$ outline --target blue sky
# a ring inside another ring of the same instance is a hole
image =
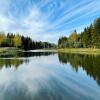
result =
[[[62,36],[69,36],[71,32],[72,32],[76,29],[79,33],[80,32],[84,29],[83,28],[91,24],[96,18],[100,17],[100,0],[0,0],[0,31],[9,32],[19,33],[26,36],[30,36],[32,39],[37,40],[47,41],[56,43],[59,37]]]

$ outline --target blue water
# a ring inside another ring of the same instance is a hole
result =
[[[99,84],[100,80],[100,62],[99,60],[100,56],[90,56],[86,55],[70,54],[65,54],[59,53],[61,54],[55,53],[45,54],[41,55],[37,53],[33,56],[12,58],[1,58],[0,61],[0,100],[100,100],[100,88]]]

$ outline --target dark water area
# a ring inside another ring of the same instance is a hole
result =
[[[19,57],[15,58],[0,58],[0,100],[100,100],[100,55],[91,55],[71,54],[66,53],[46,52],[41,52],[37,51],[39,52],[26,52],[22,53]]]

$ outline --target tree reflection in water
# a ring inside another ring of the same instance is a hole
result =
[[[2,69],[4,67],[9,68],[7,67],[12,67],[12,66],[16,68],[17,69],[21,64],[25,63],[29,63],[29,59],[20,59],[14,58],[16,59],[0,59],[0,69]]]
[[[88,55],[76,54],[62,53],[58,53],[59,61],[64,64],[70,63],[73,69],[77,72],[79,68],[83,68],[81,69],[85,70],[86,74],[90,76],[91,77],[93,77],[94,81],[95,79],[100,86],[100,55]]]
[[[18,68],[21,64],[25,63],[29,63],[30,59],[27,58],[30,57],[34,57],[47,56],[55,54],[56,53],[50,52],[23,52],[19,54],[19,56],[18,54],[16,58],[0,58],[0,69],[2,69],[4,67],[9,68],[7,67],[12,67],[12,66],[16,68]],[[23,57],[26,59],[19,59],[19,57]]]

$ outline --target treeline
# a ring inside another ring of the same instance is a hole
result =
[[[54,48],[56,45],[52,43],[46,42],[37,41],[33,41],[30,37],[25,37],[21,35],[17,34],[16,35],[12,33],[8,33],[6,36],[4,32],[0,32],[0,47],[15,47],[20,48],[26,50],[36,49],[49,48]]]
[[[64,37],[66,36],[59,38],[58,43],[58,47],[61,48],[67,48],[65,47],[70,48],[100,48],[100,18],[99,18],[95,20],[93,24],[92,24],[88,27],[85,28],[84,31],[78,34],[76,30],[68,37]]]

